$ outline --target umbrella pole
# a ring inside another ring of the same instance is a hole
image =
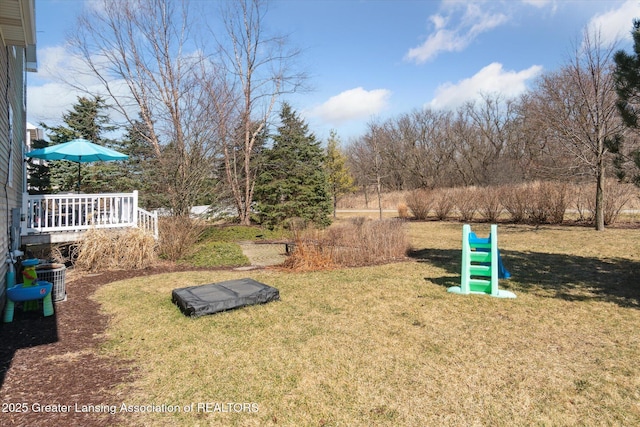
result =
[[[80,192],[81,174],[81,164],[82,163],[78,162],[78,178],[77,191],[78,195]]]

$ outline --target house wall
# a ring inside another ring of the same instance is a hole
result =
[[[5,46],[0,42],[0,313],[5,306],[6,276],[8,265],[6,261],[10,246],[11,209],[21,207],[24,182],[23,177],[24,146],[26,127],[25,82],[25,48],[17,46]]]

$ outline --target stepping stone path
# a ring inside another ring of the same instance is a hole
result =
[[[285,251],[285,245],[282,243],[275,244],[267,243],[255,243],[251,241],[244,241],[239,243],[243,253],[250,261],[251,265],[237,268],[235,270],[249,270],[282,264],[286,258]]]

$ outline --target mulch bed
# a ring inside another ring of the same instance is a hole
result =
[[[171,264],[139,271],[110,271],[66,281],[67,301],[55,302],[55,315],[44,318],[40,312],[23,312],[17,308],[13,323],[1,323],[0,331],[0,426],[42,426],[56,425],[89,427],[94,426],[109,426],[126,422],[125,414],[82,412],[100,406],[119,406],[126,401],[126,384],[135,374],[131,362],[99,356],[96,350],[104,340],[104,334],[109,318],[100,312],[99,305],[90,298],[100,286],[115,281],[143,275],[150,275],[176,271],[184,271],[188,269]]]

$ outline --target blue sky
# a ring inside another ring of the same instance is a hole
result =
[[[507,97],[516,96],[529,88],[542,73],[556,69],[566,62],[586,27],[599,28],[603,42],[619,41],[619,48],[631,49],[630,33],[633,17],[640,17],[640,1],[557,1],[549,0],[497,1],[355,0],[275,0],[270,6],[267,16],[267,31],[289,34],[291,43],[304,51],[298,64],[309,73],[312,91],[290,96],[287,101],[308,121],[311,131],[324,140],[334,128],[344,142],[361,134],[370,120],[383,120],[420,108],[453,109],[468,100],[477,99],[481,93],[500,93]],[[28,121],[34,124],[44,122],[50,125],[59,123],[63,113],[70,109],[78,95],[54,77],[71,59],[64,48],[65,35],[75,23],[75,18],[87,2],[80,0],[36,0],[38,73],[28,75]],[[198,6],[214,10],[213,0],[198,0]]]

